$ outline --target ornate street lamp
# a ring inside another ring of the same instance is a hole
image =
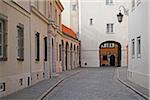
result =
[[[123,19],[123,15],[124,16],[121,12],[121,10],[118,15],[117,13],[118,22],[121,23]]]
[[[119,7],[119,14],[117,14],[117,18],[119,23],[121,23],[123,20],[123,16],[124,16],[121,12],[121,6],[123,8],[124,12],[124,13],[127,17],[128,15],[129,10],[127,9],[122,5],[120,6]]]

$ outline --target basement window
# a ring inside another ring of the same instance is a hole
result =
[[[5,90],[5,83],[0,83],[0,92],[6,91]]]

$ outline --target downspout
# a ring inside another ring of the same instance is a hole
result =
[[[30,6],[30,12],[29,25],[30,39],[29,37],[30,41],[29,39],[30,44],[29,42],[30,46],[30,86],[32,83],[32,78],[31,65],[31,0],[29,1],[30,3],[29,2]]]

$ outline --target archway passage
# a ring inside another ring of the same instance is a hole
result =
[[[100,58],[99,56],[100,60],[100,66],[116,66],[120,67],[121,65],[121,44],[119,42],[113,41],[106,41],[102,43],[101,43],[99,48]]]

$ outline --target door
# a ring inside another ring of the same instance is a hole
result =
[[[116,56],[112,55],[110,57],[110,66],[115,66],[115,57]]]

